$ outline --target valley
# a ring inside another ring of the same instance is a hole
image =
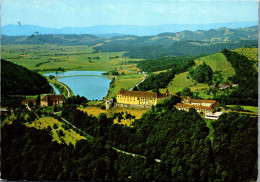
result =
[[[218,30],[174,33],[163,33],[153,37],[121,36],[110,37],[105,40],[101,37],[86,35],[44,35],[35,35],[25,44],[26,37],[5,37],[12,43],[5,43],[1,49],[3,75],[4,81],[1,85],[5,88],[1,105],[10,110],[8,114],[1,114],[3,137],[4,156],[3,169],[4,177],[8,179],[49,180],[89,180],[182,181],[219,181],[255,179],[256,173],[256,154],[258,107],[258,90],[257,86],[258,66],[258,49],[255,43],[254,33],[238,38],[237,32],[250,30],[255,33],[255,26],[235,31],[223,28]],[[214,119],[207,119],[208,114],[220,114]],[[230,41],[215,42],[218,36]],[[233,166],[241,166],[245,166],[233,171]],[[227,32],[236,35],[225,37]],[[23,169],[27,172],[14,173]],[[13,158],[15,150],[18,158]],[[60,43],[61,37],[67,39]],[[9,139],[15,131],[16,136]],[[24,162],[16,164],[17,159]],[[14,168],[9,171],[11,163]],[[245,151],[242,146],[248,145]],[[58,168],[53,170],[54,164]],[[235,176],[238,172],[242,176]],[[82,38],[82,43],[77,39]],[[53,38],[54,43],[50,43]]]

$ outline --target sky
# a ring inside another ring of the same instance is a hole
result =
[[[1,26],[12,24],[17,24],[18,20],[22,25],[29,24],[52,28],[73,27],[85,27],[97,25],[155,25],[178,24],[198,24],[221,23],[235,22],[258,21],[258,4],[257,0],[1,0]]]

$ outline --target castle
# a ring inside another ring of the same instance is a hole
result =
[[[121,107],[138,107],[143,108],[148,107],[148,108],[159,103],[164,100],[170,97],[170,95],[168,90],[167,88],[165,93],[152,92],[140,91],[129,91],[122,89],[121,88],[117,95],[117,105]]]

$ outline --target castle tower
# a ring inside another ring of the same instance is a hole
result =
[[[113,105],[113,99],[106,99],[106,108],[107,110],[111,108]]]

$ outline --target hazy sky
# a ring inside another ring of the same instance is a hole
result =
[[[151,25],[174,24],[195,24],[218,23],[245,21],[258,21],[258,4],[257,0],[174,0],[2,0],[1,5],[1,26],[9,24],[17,24],[17,20],[23,24],[30,24],[53,28],[70,27],[85,27],[95,25]]]

